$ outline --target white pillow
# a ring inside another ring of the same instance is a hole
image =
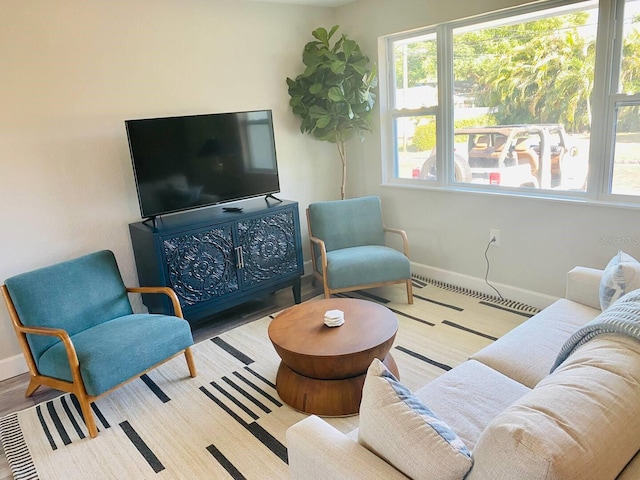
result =
[[[640,262],[631,256],[621,251],[619,251],[609,262],[605,268],[601,280],[599,293],[601,309],[604,310],[608,307],[624,294],[640,288]]]
[[[369,367],[363,389],[363,394],[360,411],[358,442],[414,480],[462,480],[472,466],[471,453],[456,433],[421,402],[389,372],[380,360],[375,359]]]

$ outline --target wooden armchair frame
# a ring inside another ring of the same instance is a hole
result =
[[[90,437],[95,438],[98,432],[90,404],[175,357],[184,353],[191,378],[195,377],[197,373],[192,353],[189,347],[119,384],[97,396],[88,396],[80,371],[80,366],[76,351],[70,336],[65,330],[46,327],[30,327],[22,324],[6,286],[1,285],[2,295],[9,311],[10,317],[29,370],[30,378],[29,384],[25,393],[25,397],[30,397],[42,385],[55,389],[76,394]],[[46,376],[40,374],[27,340],[27,334],[55,336],[61,340],[64,344],[73,380],[70,382]],[[151,294],[158,293],[168,295],[174,308],[174,316],[184,319],[181,307],[177,295],[170,287],[132,287],[125,290],[129,293],[140,293]]]
[[[309,209],[306,209],[307,222],[311,251],[313,273],[314,279],[322,281],[325,298],[330,298],[331,294],[364,289],[386,286],[405,282],[407,291],[407,299],[409,304],[413,304],[413,300],[412,283],[411,279],[383,282],[373,283],[335,289],[331,289],[328,284],[327,269],[327,254],[325,242],[317,237],[313,236],[310,218]],[[403,243],[403,253],[409,259],[409,248],[408,239],[405,230],[388,228],[383,226],[385,233],[391,233],[400,235]],[[317,260],[314,245],[319,246],[320,254],[321,265],[317,265]]]

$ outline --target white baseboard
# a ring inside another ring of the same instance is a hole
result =
[[[24,373],[28,373],[28,368],[23,356],[20,354],[4,359],[0,360],[0,381],[2,381]]]
[[[444,283],[453,285],[475,291],[486,295],[497,296],[497,294],[483,279],[445,270],[430,266],[412,262],[411,267],[412,274],[413,274]],[[504,298],[541,309],[546,307],[557,300],[557,298],[549,295],[523,289],[509,285],[491,282],[494,287],[498,290]]]

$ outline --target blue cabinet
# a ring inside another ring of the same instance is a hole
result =
[[[300,303],[300,280],[303,273],[303,265],[298,206],[297,202],[285,201],[273,204],[261,198],[242,202],[242,212],[227,212],[219,206],[162,217],[153,226],[147,222],[137,222],[129,225],[140,285],[166,285],[174,289],[180,301],[185,318],[194,323],[220,311],[261,295],[292,286],[295,302]],[[171,305],[163,296],[143,295],[143,301],[151,313],[171,313]]]

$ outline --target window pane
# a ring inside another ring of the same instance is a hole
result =
[[[640,93],[640,0],[626,0],[623,31],[623,48],[621,66],[621,93],[635,94]]]
[[[395,96],[395,109],[416,109],[421,107],[437,105],[437,65],[436,38],[435,34],[430,34],[394,42],[394,58],[396,85]]]
[[[640,196],[640,105],[630,105],[617,108],[617,116],[614,159],[612,181],[612,193],[616,194]]]
[[[435,162],[436,120],[434,115],[419,116],[397,117],[394,122],[397,158],[396,165],[396,178],[417,178],[436,180]]]
[[[560,190],[585,190],[589,150],[591,119],[590,97],[593,88],[597,18],[597,2],[584,2],[579,8],[574,5],[489,22],[461,28],[454,29],[453,59],[454,71],[454,122],[455,136],[467,136],[466,147],[456,140],[456,163],[468,159],[471,178],[456,176],[457,181],[521,188],[538,188]]]

